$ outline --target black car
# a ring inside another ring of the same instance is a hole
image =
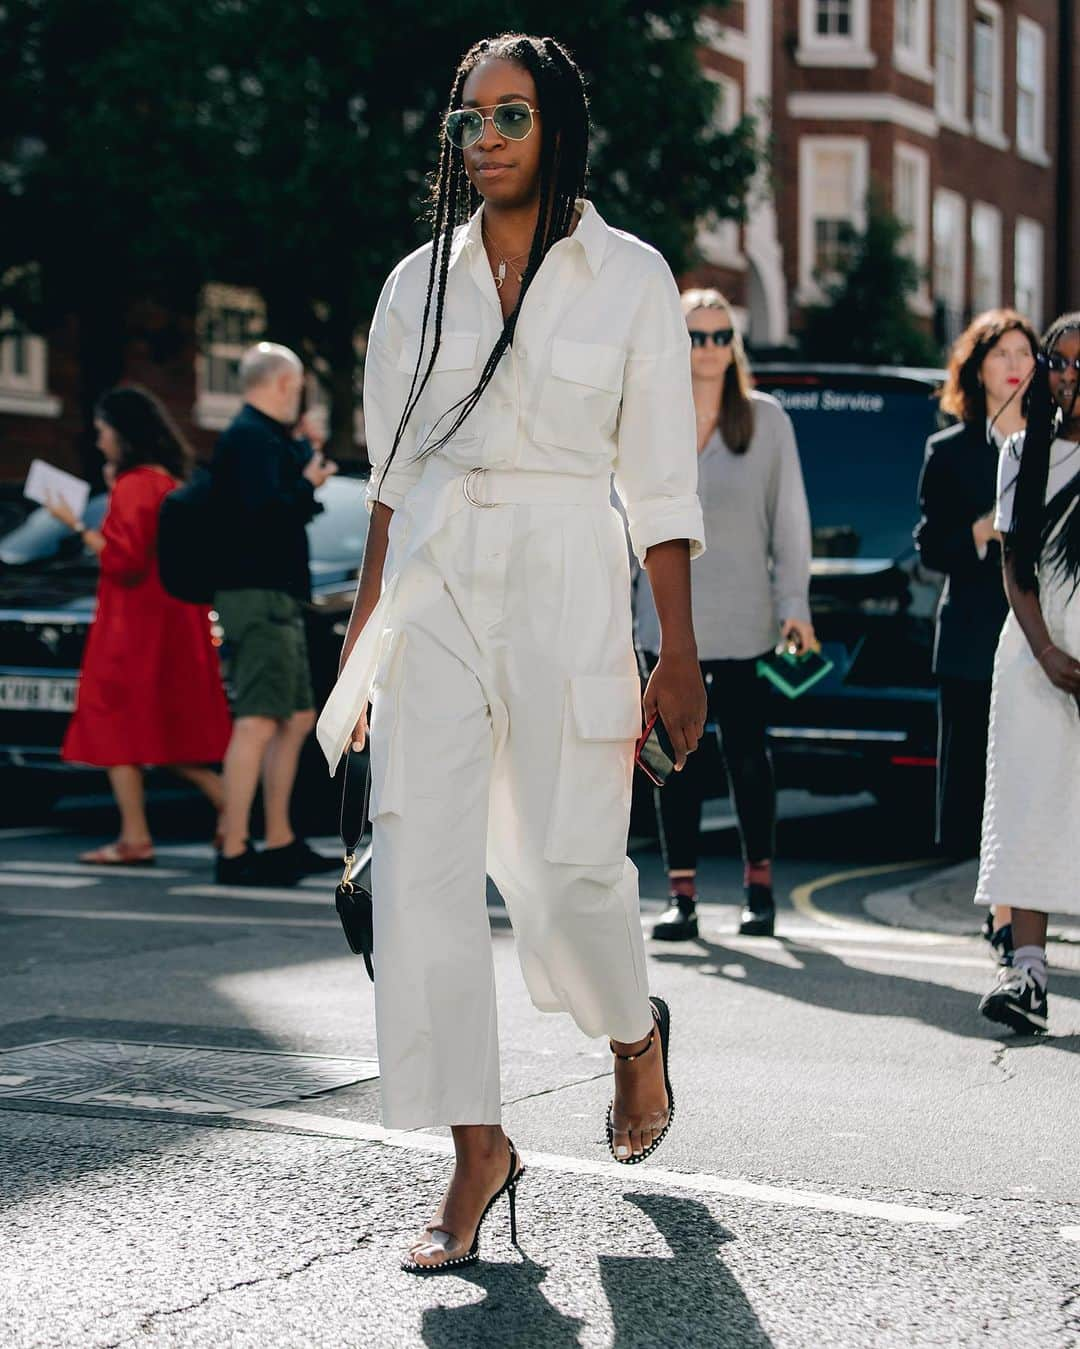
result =
[[[936,691],[931,672],[934,618],[943,578],[921,567],[911,537],[917,518],[917,489],[926,438],[943,425],[934,395],[943,377],[939,370],[767,363],[755,370],[756,387],[778,399],[794,423],[813,525],[811,604],[816,632],[833,667],[829,675],[796,701],[775,694],[769,730],[778,783],[831,794],[870,790],[884,802],[929,819],[936,762]]]
[[[7,814],[34,815],[72,785],[81,770],[61,762],[58,753],[74,702],[84,643],[93,615],[97,573],[97,558],[43,509],[37,509],[0,538],[0,789]],[[308,524],[313,601],[308,611],[308,632],[314,688],[320,703],[332,685],[366,539],[368,518],[364,503],[365,481],[335,476],[317,492],[325,510]],[[334,817],[327,771],[313,742],[306,747],[296,799],[308,823],[325,833]],[[105,511],[105,494],[91,498],[84,516],[89,527],[99,526]],[[221,647],[228,686],[228,641]]]

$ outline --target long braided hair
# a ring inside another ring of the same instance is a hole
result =
[[[567,50],[553,38],[506,34],[477,42],[466,53],[457,68],[450,93],[449,110],[460,108],[465,80],[481,62],[498,58],[516,63],[533,77],[537,91],[541,139],[538,220],[518,299],[484,365],[475,388],[441,415],[417,455],[424,458],[449,442],[478,403],[512,341],[525,295],[549,249],[571,231],[577,199],[585,194],[589,131],[588,106],[582,74]],[[432,189],[430,213],[433,243],[427,291],[421,324],[419,351],[408,394],[379,483],[380,488],[432,373],[441,343],[449,260],[455,229],[469,218],[481,199],[467,177],[463,152],[444,138]],[[431,433],[452,414],[451,426],[432,442]]]
[[[1048,361],[1063,336],[1069,332],[1080,332],[1080,311],[1059,316],[1043,336],[1028,394],[1027,423],[1016,484],[1012,527],[1007,541],[1017,582],[1026,591],[1038,591],[1038,570],[1052,533],[1073,499],[1080,493],[1080,475],[1074,477],[1048,504],[1046,499],[1051,447],[1058,427],[1059,410],[1051,396]],[[1080,581],[1080,511],[1076,509],[1050,545],[1045,561],[1076,588]]]

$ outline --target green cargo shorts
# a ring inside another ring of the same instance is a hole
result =
[[[259,716],[281,720],[314,707],[303,613],[300,603],[286,592],[266,589],[219,590],[214,601],[227,644],[227,681],[232,691],[232,717]]]

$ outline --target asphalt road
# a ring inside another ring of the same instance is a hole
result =
[[[734,937],[740,877],[735,836],[720,810],[702,864],[703,940],[650,948],[652,984],[673,1006],[672,1077],[680,1108],[669,1139],[655,1159],[631,1170],[609,1162],[602,1135],[611,1064],[603,1042],[584,1041],[566,1019],[536,1014],[524,993],[503,911],[490,905],[500,999],[506,1125],[529,1167],[519,1194],[520,1249],[509,1245],[505,1209],[493,1212],[478,1268],[427,1281],[397,1271],[402,1241],[433,1212],[447,1170],[446,1139],[436,1133],[388,1134],[379,1127],[371,991],[359,961],[346,951],[322,881],[293,891],[223,892],[212,887],[206,820],[181,799],[157,802],[158,866],[105,876],[78,866],[77,851],[108,836],[108,811],[88,801],[60,813],[44,831],[0,831],[0,1170],[5,1258],[0,1264],[0,1343],[15,1346],[619,1346],[677,1346],[1080,1345],[1080,1058],[1080,950],[1055,950],[1051,1037],[1036,1043],[998,1034],[974,1012],[992,970],[980,940],[889,927],[867,917],[861,899],[929,868],[895,823],[863,801],[821,803],[786,797],[777,876],[784,904],[775,941]],[[655,851],[639,849],[646,920],[663,906],[663,878]]]

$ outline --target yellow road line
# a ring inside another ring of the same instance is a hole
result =
[[[813,896],[819,891],[844,882],[926,867],[935,865],[935,859],[922,859],[913,861],[893,863],[833,873],[795,887],[790,891],[790,898],[794,908],[807,918],[827,926],[848,927],[853,925],[878,926],[870,923],[860,924],[860,920],[838,917],[820,908],[814,903]]]

